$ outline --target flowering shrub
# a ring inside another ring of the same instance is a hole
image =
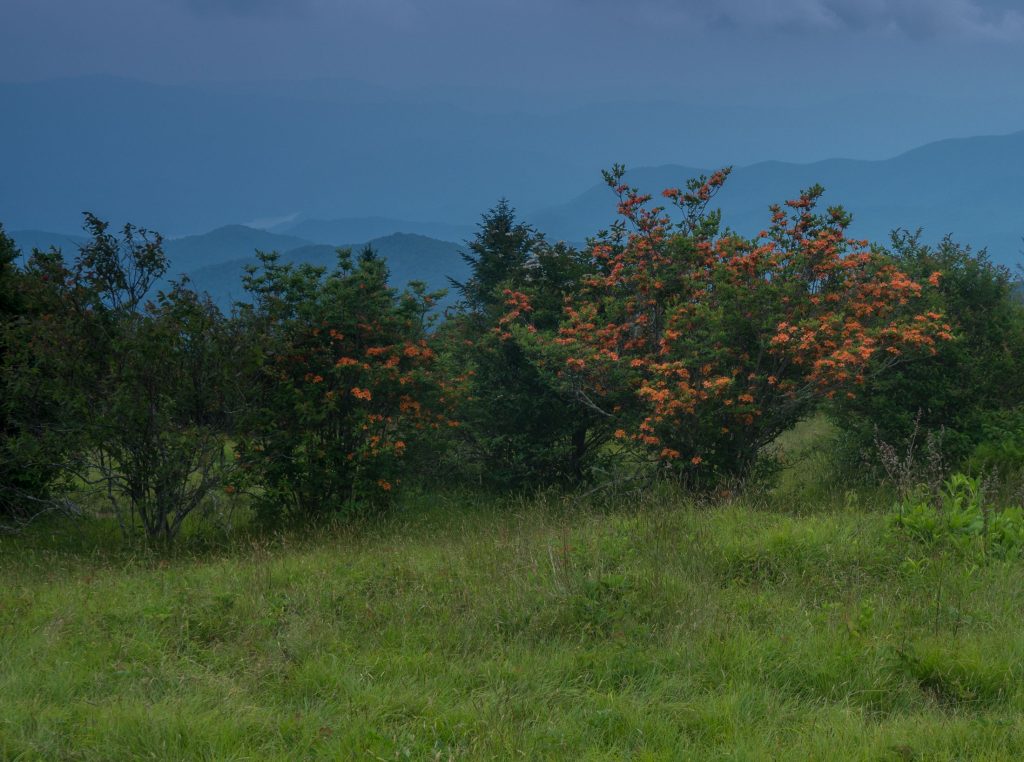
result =
[[[913,355],[934,352],[936,344],[951,337],[941,313],[917,306],[924,288],[883,257],[845,235],[851,217],[839,207],[816,211],[822,189],[817,185],[772,211],[770,228],[751,240],[720,230],[720,215],[706,208],[728,176],[728,169],[663,193],[682,215],[675,223],[664,209],[622,181],[623,168],[617,167],[605,177],[618,196],[621,220],[592,247],[599,273],[586,279],[580,292],[566,303],[564,320],[557,333],[533,341],[540,355],[578,399],[616,420],[615,437],[641,447],[665,467],[699,480],[747,471],[763,447],[823,399],[856,395],[866,377]],[[509,331],[527,337],[527,305],[518,301],[509,312]]]
[[[254,390],[242,420],[238,457],[256,490],[257,504],[265,513],[312,514],[387,500],[400,485],[403,462],[412,443],[425,430],[449,424],[436,410],[441,391],[431,372],[435,354],[425,341],[426,318],[435,297],[416,287],[399,295],[387,285],[387,267],[368,249],[353,263],[348,252],[340,251],[338,268],[329,274],[310,266],[281,265],[276,255],[262,255],[260,268],[252,268],[245,281],[255,303],[243,309],[242,318],[251,325]]]

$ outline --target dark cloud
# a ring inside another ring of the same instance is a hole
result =
[[[680,92],[700,82],[706,89],[758,95],[769,75],[802,67],[801,76],[829,83],[892,81],[900,77],[940,83],[956,76],[969,92],[968,78],[992,88],[992,72],[1011,70],[1024,58],[1024,14],[1013,0],[601,0],[89,0],[0,0],[0,80],[103,73],[166,81],[349,78],[390,86],[496,86],[534,92],[541,90],[655,92],[666,85]]]

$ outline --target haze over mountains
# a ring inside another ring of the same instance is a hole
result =
[[[947,233],[976,248],[987,247],[994,259],[1009,265],[1020,261],[1024,231],[1024,131],[1011,134],[939,141],[882,161],[838,159],[802,164],[769,161],[735,169],[714,202],[723,210],[724,222],[741,233],[752,235],[769,225],[768,205],[796,197],[799,191],[818,182],[826,187],[825,204],[841,204],[854,215],[851,235],[885,243],[892,228],[924,229],[926,239],[937,240]],[[579,240],[612,221],[609,189],[601,182],[568,202],[533,214],[531,221],[557,239]],[[636,168],[627,174],[628,181],[656,195],[664,188],[681,186],[686,178],[717,169],[667,166]]]
[[[186,273],[198,290],[208,292],[217,304],[226,309],[234,302],[245,299],[242,281],[246,266],[257,264],[256,252],[278,252],[285,263],[305,263],[330,269],[337,264],[338,248],[350,248],[355,256],[368,244],[387,261],[393,285],[403,286],[414,280],[425,282],[432,290],[449,288],[449,276],[460,280],[466,276],[467,266],[461,255],[464,248],[461,244],[408,233],[393,233],[354,243],[323,244],[296,237],[240,225],[228,225],[205,234],[165,240],[164,249],[171,263],[168,279],[175,279]],[[58,248],[70,253],[87,240],[83,237],[28,230],[10,232],[24,256],[34,249]]]
[[[187,272],[222,299],[238,291],[237,276],[256,250],[278,250],[294,260],[332,262],[334,246],[371,242],[389,257],[396,283],[419,278],[438,288],[460,272],[459,245],[473,235],[478,217],[504,195],[547,237],[580,243],[615,219],[615,199],[600,181],[600,170],[616,161],[632,162],[629,181],[654,194],[731,162],[738,165],[717,200],[729,227],[751,235],[767,226],[769,205],[792,197],[815,182],[826,186],[826,204],[840,203],[854,214],[853,235],[884,242],[893,227],[922,228],[930,241],[949,233],[1011,266],[1020,262],[1024,227],[1024,132],[940,140],[883,159],[843,158],[812,161],[755,161],[772,155],[804,159],[822,155],[829,145],[852,147],[857,142],[812,108],[722,105],[711,109],[711,127],[694,123],[691,107],[665,102],[581,105],[563,109],[479,109],[424,96],[413,97],[353,83],[309,82],[277,87],[161,86],[105,76],[20,84],[0,83],[0,99],[10,116],[0,123],[0,219],[24,249],[77,246],[82,210],[88,209],[117,225],[127,220],[165,233],[173,273]],[[924,100],[902,105],[880,95],[874,107],[892,111],[885,126],[894,136],[887,144],[874,137],[872,146],[896,145],[901,137],[900,110],[930,108]]]

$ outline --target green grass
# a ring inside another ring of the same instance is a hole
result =
[[[1024,614],[1020,560],[974,567],[953,558],[923,556],[887,530],[885,497],[806,479],[810,457],[799,459],[776,493],[701,506],[668,489],[579,506],[554,497],[503,501],[462,494],[411,495],[387,521],[276,536],[240,535],[228,546],[162,555],[122,548],[103,523],[36,526],[26,536],[0,538],[0,759],[699,759],[1014,759],[1024,757]]]

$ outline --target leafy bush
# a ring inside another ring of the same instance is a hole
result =
[[[924,431],[941,431],[944,456],[953,463],[962,463],[981,442],[993,434],[992,427],[998,428],[999,411],[1019,406],[1024,400],[1024,309],[1015,295],[1015,284],[1008,269],[990,262],[984,251],[976,252],[947,238],[934,248],[921,242],[919,232],[894,231],[887,257],[910,277],[920,280],[931,279],[937,286],[924,295],[931,309],[943,314],[955,339],[937,344],[935,353],[903,358],[883,374],[873,364],[865,375],[866,382],[855,398],[838,397],[832,409],[836,420],[846,433],[851,453],[869,449],[875,438],[902,442],[918,424]]]
[[[44,498],[54,471],[44,465],[45,460],[34,452],[37,441],[25,424],[30,400],[14,369],[15,365],[14,356],[19,353],[19,343],[22,338],[21,325],[27,317],[29,308],[25,294],[25,280],[15,264],[20,255],[13,240],[7,236],[0,224],[0,516],[24,515],[29,509],[26,504]]]
[[[251,268],[244,281],[254,303],[243,307],[239,318],[249,343],[239,348],[240,361],[248,363],[252,381],[242,414],[238,418],[238,457],[249,485],[255,487],[256,506],[265,518],[309,516],[386,501],[401,481],[402,464],[411,445],[423,431],[449,424],[438,408],[442,385],[433,377],[434,353],[425,340],[428,315],[437,295],[427,295],[420,284],[401,294],[388,287],[385,263],[367,248],[354,262],[348,250],[339,251],[338,267],[330,273],[308,265],[281,264],[276,254],[260,254],[260,266]]]
[[[565,299],[576,290],[589,267],[588,258],[563,243],[552,245],[531,227],[516,220],[515,210],[504,200],[484,215],[466,258],[472,273],[465,283],[454,283],[461,296],[458,314],[452,316],[437,337],[452,375],[459,380],[454,413],[462,424],[454,451],[484,483],[505,487],[537,486],[556,483],[577,483],[587,478],[610,432],[600,426],[600,419],[534,364],[529,357],[529,340],[508,330],[517,303],[529,306],[515,315],[515,322],[529,325],[529,332],[552,330],[559,324]]]
[[[938,501],[919,496],[900,501],[892,518],[892,526],[911,540],[933,548],[949,548],[964,554],[1001,557],[1020,554],[1024,548],[1024,509],[1017,507],[996,510],[986,501],[980,479],[954,473],[947,481]]]
[[[204,505],[204,501],[231,478],[233,463],[224,456],[227,440],[223,418],[222,396],[234,373],[229,360],[232,347],[225,322],[217,307],[180,283],[141,312],[125,313],[111,341],[91,410],[86,416],[90,446],[82,459],[103,482],[114,511],[138,519],[148,539],[169,542],[175,538],[186,518]]]
[[[981,440],[975,447],[966,464],[966,468],[972,473],[985,476],[993,476],[1004,484],[1019,481],[1024,473],[1024,406],[1011,409],[992,411],[980,416]]]
[[[145,298],[168,267],[160,236],[126,224],[119,237],[109,232],[108,224],[87,213],[85,227],[93,235],[69,264],[60,251],[34,252],[21,278],[29,310],[5,332],[4,385],[9,394],[5,407],[19,434],[16,449],[28,474],[64,479],[64,490],[96,488],[109,502],[127,532],[139,521],[148,539],[171,542],[184,521],[221,482],[225,475],[223,403],[229,347],[221,314],[182,283],[159,295],[156,305]]]
[[[789,213],[775,206],[770,229],[754,241],[720,230],[720,214],[706,210],[729,171],[691,181],[686,190],[670,189],[663,193],[682,213],[677,223],[647,196],[622,182],[622,167],[605,176],[618,196],[621,221],[597,241],[593,252],[599,274],[589,276],[566,308],[566,316],[557,334],[531,331],[528,300],[513,305],[506,319],[514,336],[535,346],[538,366],[555,370],[564,389],[614,421],[618,440],[639,446],[675,474],[703,483],[749,472],[763,447],[828,397],[855,395],[869,367],[885,367],[904,355],[934,352],[936,343],[947,337],[939,313],[916,308],[925,289],[888,261],[845,236],[850,217],[837,206],[820,215],[814,211],[823,189],[814,187],[788,203]]]

